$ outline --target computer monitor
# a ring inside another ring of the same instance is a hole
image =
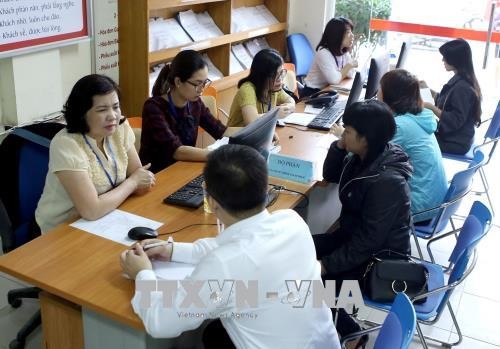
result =
[[[237,144],[250,146],[257,150],[267,160],[275,131],[276,123],[278,116],[279,108],[275,108],[268,112],[239,131],[229,137],[229,144]]]
[[[409,52],[411,48],[411,43],[409,42],[403,42],[401,48],[397,63],[396,64],[395,69],[404,68],[408,55]]]
[[[384,54],[377,57],[372,58],[371,60],[366,87],[365,99],[370,99],[376,96],[377,92],[379,88],[381,77],[388,71],[389,67],[389,58],[387,54]]]
[[[355,73],[355,75],[351,88],[346,104],[345,109],[353,103],[358,101],[363,87],[363,83],[364,79],[359,71]]]

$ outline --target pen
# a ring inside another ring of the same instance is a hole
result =
[[[155,247],[156,247],[173,243],[173,239],[172,236],[169,236],[167,240],[165,241],[158,242],[150,244],[144,245],[143,248],[145,250]]]

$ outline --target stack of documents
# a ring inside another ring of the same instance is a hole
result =
[[[166,64],[159,64],[154,66],[152,72],[150,72],[149,77],[149,90],[150,92],[149,94],[151,97],[152,93],[152,89],[156,81],[161,70],[165,65]]]
[[[172,18],[167,19],[160,18],[156,19],[151,19],[149,23],[149,52],[151,52],[167,48],[181,46],[192,42],[192,41],[176,20]]]
[[[241,65],[240,63],[233,53],[231,51],[230,58],[230,75],[235,74],[244,70],[245,70]]]
[[[223,74],[222,73],[212,62],[207,54],[203,54],[203,58],[207,64],[208,68],[208,77],[211,81],[215,81],[220,79],[223,78]]]
[[[241,7],[232,9],[231,17],[232,15],[231,31],[234,33],[271,25],[279,22],[273,14],[269,11],[265,5],[261,5],[254,7]]]
[[[243,44],[246,48],[252,58],[261,50],[265,48],[270,48],[270,46],[267,41],[264,37],[260,37],[244,42]]]
[[[207,12],[200,13],[196,14],[191,10],[186,11],[177,13],[177,19],[182,27],[186,31],[193,41],[202,41],[210,38],[217,37],[224,35]]]
[[[244,69],[250,69],[252,62],[252,58],[243,45],[244,44],[239,44],[235,45],[231,45],[231,51]]]

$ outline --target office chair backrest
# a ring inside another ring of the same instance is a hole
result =
[[[11,166],[5,166],[1,176],[1,182],[11,184],[2,188],[0,196],[10,221],[11,231],[2,231],[2,243],[4,251],[8,251],[23,244],[29,240],[29,231],[37,205],[44,187],[48,167],[50,139],[65,126],[58,123],[40,123],[13,130],[4,140],[1,145],[2,160],[7,162]]]
[[[387,53],[384,53],[371,59],[370,65],[366,87],[365,99],[370,99],[376,96],[377,93],[380,86],[380,81],[383,75],[388,71],[389,67],[389,57]]]
[[[498,137],[500,137],[500,100],[497,105],[497,107],[491,120],[488,128],[485,134],[485,138],[494,139]]]
[[[313,61],[314,57],[314,51],[309,41],[305,35],[300,33],[292,34],[287,37],[287,43],[288,51],[290,58],[296,69],[296,73],[297,77],[303,77],[308,73]]]
[[[474,156],[474,158],[470,163],[468,168],[462,171],[457,172],[453,177],[444,199],[444,203],[452,203],[443,208],[439,214],[434,231],[442,231],[446,226],[450,218],[457,210],[463,198],[471,189],[473,177],[477,170],[484,165],[485,160],[484,155],[481,151],[477,151]]]
[[[404,68],[411,46],[410,42],[403,42],[401,46],[401,49],[398,58],[395,68],[397,69],[402,68]]]
[[[389,348],[394,349],[404,349],[408,348],[412,340],[416,326],[416,317],[415,310],[410,300],[403,292],[397,294],[390,311],[381,327],[379,334],[374,345],[374,349],[385,349]]]

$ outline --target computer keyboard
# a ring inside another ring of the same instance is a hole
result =
[[[164,199],[164,203],[169,204],[188,207],[195,208],[200,207],[203,203],[204,198],[202,184],[204,180],[203,174],[198,176],[179,189]],[[277,200],[278,192],[271,187],[268,191],[266,206],[267,207],[271,205]]]
[[[324,108],[307,126],[309,128],[323,130],[329,130],[335,122],[339,120],[343,114],[347,101],[338,101],[332,106]]]
[[[200,207],[203,203],[204,198],[203,193],[202,183],[204,179],[203,175],[200,175],[164,199],[164,203],[188,207],[196,208]]]

